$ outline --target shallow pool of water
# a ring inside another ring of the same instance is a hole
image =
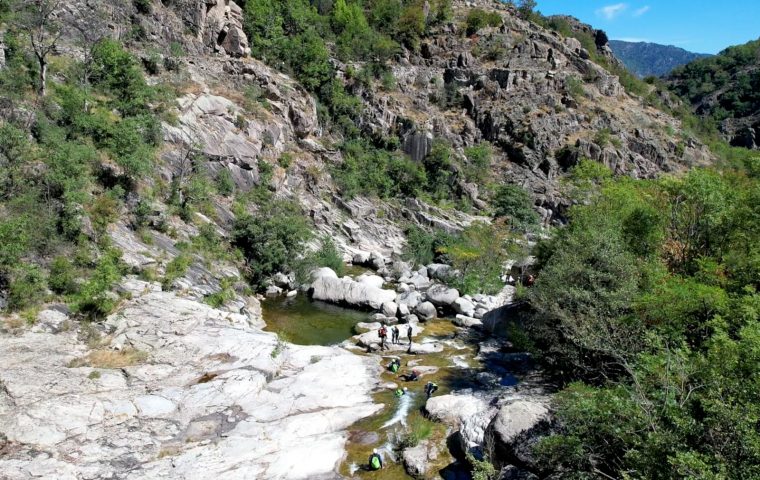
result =
[[[291,298],[279,297],[262,301],[263,317],[266,323],[265,330],[278,333],[289,342],[302,345],[332,345],[341,343],[355,334],[353,329],[357,322],[367,321],[369,315],[365,312],[348,309],[318,301],[312,301],[304,293],[300,293],[296,296]]]

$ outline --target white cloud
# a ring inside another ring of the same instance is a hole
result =
[[[619,3],[606,6],[595,11],[596,15],[604,18],[607,20],[612,20],[624,12],[628,7],[628,5],[624,3]]]
[[[648,5],[637,9],[633,12],[633,16],[635,17],[639,17],[643,15],[649,11],[652,8]]]

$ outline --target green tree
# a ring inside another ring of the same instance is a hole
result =
[[[533,208],[533,201],[529,193],[522,188],[518,186],[510,184],[499,185],[492,201],[495,218],[502,217],[507,218],[513,227],[522,229],[529,228],[538,224],[539,220],[538,214]]]
[[[300,253],[304,244],[312,235],[308,224],[296,204],[286,201],[274,200],[261,206],[255,214],[242,216],[236,220],[233,232],[233,244],[243,252],[252,283],[260,288],[266,278],[279,271],[292,270],[296,264],[297,257]]]

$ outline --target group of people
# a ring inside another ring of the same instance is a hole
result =
[[[369,470],[379,470],[383,468],[383,462],[381,456],[375,448],[370,456],[368,462],[368,466]],[[384,323],[378,330],[378,336],[380,340],[380,350],[388,350],[387,342],[388,328]],[[398,325],[394,325],[390,328],[391,334],[391,343],[396,344],[401,344],[400,335],[401,331]],[[424,391],[428,399],[440,388],[436,383],[430,381],[425,384]],[[394,374],[398,375],[401,369],[401,363],[399,359],[395,357],[388,365],[388,370]],[[412,369],[407,373],[400,375],[406,381],[417,381],[420,376],[418,370]],[[409,351],[411,351],[413,331],[413,327],[410,323],[406,328],[406,334],[409,341]],[[408,394],[408,387],[399,387],[394,392],[395,397],[400,398]]]
[[[380,346],[381,350],[387,350],[388,348],[386,344],[388,332],[388,328],[383,323],[378,331],[378,335],[380,339]],[[391,329],[391,343],[396,344],[400,344],[400,330],[398,325],[394,325]],[[407,328],[407,337],[409,341],[409,346],[411,349],[412,341],[413,329],[410,323]]]
[[[409,372],[400,376],[406,381],[417,381],[420,376],[419,372],[412,368]],[[438,385],[430,380],[425,386],[425,391],[427,398],[430,398],[434,392],[438,390]],[[395,358],[388,365],[388,370],[395,374],[399,373],[401,366],[400,359]],[[394,391],[395,396],[400,398],[405,395],[409,390],[405,387],[399,387]]]

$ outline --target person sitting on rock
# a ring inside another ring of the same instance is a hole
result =
[[[431,381],[429,381],[425,386],[425,390],[427,398],[430,398],[434,392],[438,390],[438,388],[439,388],[437,384]]]
[[[373,451],[369,458],[368,464],[370,470],[380,470],[383,466],[381,457],[378,453],[376,449],[373,449]]]
[[[397,398],[400,398],[406,394],[408,390],[405,386],[403,389],[401,388],[396,389],[396,391],[394,393]]]
[[[388,368],[392,373],[397,373],[400,368],[400,360],[398,359],[393,359],[389,365]]]

